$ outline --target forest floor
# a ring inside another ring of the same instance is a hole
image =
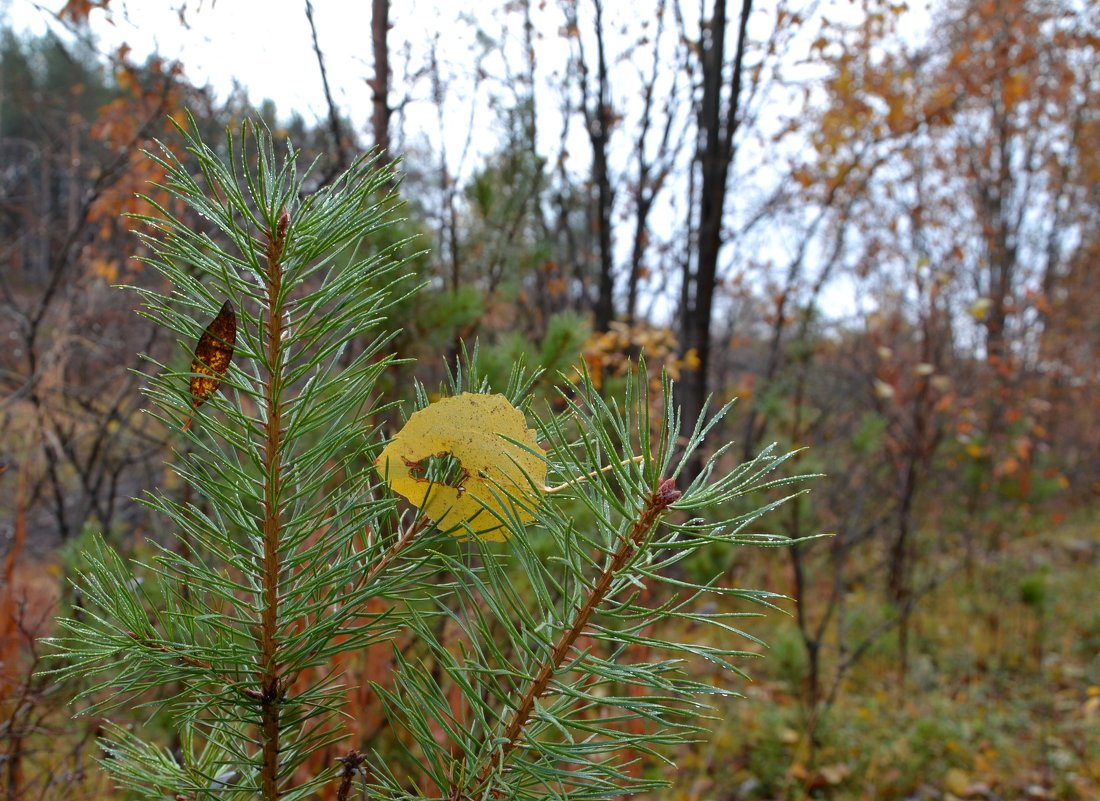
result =
[[[724,702],[709,726],[713,735],[676,753],[671,788],[658,796],[663,801],[800,801],[804,799],[938,801],[1094,801],[1100,797],[1100,523],[1090,514],[1071,521],[1033,523],[1001,545],[995,556],[977,560],[967,569],[953,569],[915,608],[910,625],[904,675],[896,630],[884,634],[846,674],[832,706],[818,712],[814,748],[810,747],[811,716],[805,705],[805,653],[794,618],[775,612],[744,620],[742,628],[769,645],[745,663],[750,682],[715,673],[715,680],[741,690],[745,697]],[[67,754],[67,773],[42,753],[53,788],[42,799],[104,797],[101,772],[88,760],[95,750],[85,726],[66,724],[65,701],[47,689],[42,687],[43,722],[51,719],[49,751]],[[54,606],[62,572],[56,564],[37,560],[18,566],[11,576],[27,600],[26,612]],[[752,555],[748,575],[738,577],[739,585],[781,588],[787,563],[784,551],[773,550]],[[861,608],[871,610],[882,595],[880,586],[854,589],[845,600],[855,627]],[[0,744],[6,754],[13,725],[7,725]],[[9,703],[0,705],[9,724],[17,722]],[[65,785],[64,776],[79,776],[78,787]],[[32,628],[49,625],[36,613]],[[836,667],[825,659],[823,676]]]
[[[865,800],[1096,801],[1100,796],[1100,519],[1085,514],[1073,522],[1041,520],[1005,542],[995,555],[953,572],[915,607],[909,631],[904,673],[896,629],[884,636],[847,672],[833,706],[818,712],[816,746],[809,747],[810,713],[805,704],[805,653],[794,619],[773,613],[744,628],[768,644],[764,659],[750,664],[746,698],[733,700],[719,711],[711,741],[678,755],[674,790],[662,799],[710,801],[830,799],[834,801]],[[873,593],[856,590],[845,600],[852,611],[874,605]]]

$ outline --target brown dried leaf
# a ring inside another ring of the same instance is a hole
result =
[[[234,308],[230,300],[226,300],[218,314],[199,339],[191,366],[190,392],[192,397],[192,415],[184,425],[184,431],[188,428],[194,416],[194,411],[216,391],[227,371],[233,354],[236,334],[236,317]]]

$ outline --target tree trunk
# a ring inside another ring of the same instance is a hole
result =
[[[594,328],[599,332],[607,331],[614,317],[613,289],[614,291],[611,227],[611,215],[614,196],[608,168],[608,146],[612,113],[609,96],[609,82],[604,39],[602,0],[594,0],[597,50],[597,76],[598,86],[595,108],[590,111],[586,103],[585,115],[593,151],[592,180],[596,188],[596,227],[600,254],[598,290],[595,312]]]
[[[384,158],[387,162],[393,159],[390,154],[390,119],[393,111],[388,102],[388,97],[390,82],[390,69],[388,53],[388,38],[390,1],[386,0],[372,0],[371,30],[374,65],[374,76],[368,81],[372,92],[372,129],[375,147],[385,152]]]
[[[678,388],[684,434],[689,434],[698,422],[708,394],[708,377],[711,344],[710,339],[718,260],[722,244],[722,230],[728,174],[734,154],[733,140],[738,124],[747,23],[753,0],[742,0],[736,49],[730,87],[723,114],[723,73],[726,18],[725,0],[715,0],[709,27],[709,37],[703,34],[701,44],[703,92],[697,115],[698,138],[695,162],[699,176],[698,215],[698,239],[693,269],[691,255],[685,260],[680,314],[681,346],[683,353],[695,350],[700,368],[686,373]],[[690,483],[701,469],[704,455],[700,454],[682,473],[684,483]]]

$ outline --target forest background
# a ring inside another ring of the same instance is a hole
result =
[[[917,10],[898,0],[614,3],[603,0],[511,0],[431,26],[397,25],[403,8],[374,0],[360,55],[369,108],[339,103],[316,20],[336,6],[305,0],[293,24],[312,45],[324,114],[315,119],[190,82],[187,63],[100,44],[89,21],[126,12],[112,0],[75,1],[42,10],[46,35],[0,30],[0,535],[0,790],[6,798],[106,798],[94,756],[97,721],[70,722],[66,689],[36,675],[52,615],[75,602],[64,582],[92,531],[133,552],[172,533],[131,499],[154,485],[171,492],[172,433],[141,412],[142,352],[182,363],[191,345],[172,342],[135,313],[137,294],[111,288],[153,281],[126,213],[149,210],[139,191],[176,210],[155,188],[159,167],[141,153],[157,137],[174,147],[170,121],[191,110],[210,143],[253,114],[314,159],[319,187],[371,146],[400,159],[408,219],[393,236],[418,235],[413,265],[427,289],[402,309],[398,354],[419,360],[387,374],[390,390],[408,395],[415,375],[431,386],[464,343],[479,342],[486,369],[503,376],[516,360],[566,374],[583,364],[609,393],[640,354],[654,378],[668,370],[690,423],[707,397],[739,400],[720,434],[745,458],[770,442],[802,450],[788,470],[825,475],[770,520],[774,531],[796,538],[828,531],[833,536],[778,550],[729,550],[684,570],[790,595],[789,618],[774,613],[749,626],[768,646],[706,745],[683,750],[670,799],[863,798],[1094,799],[1100,791],[1100,610],[1096,603],[1100,534],[1094,513],[1100,491],[1097,350],[1100,345],[1100,9],[1082,0],[937,0]],[[352,733],[365,744],[387,736],[383,709],[358,697]],[[365,681],[386,675],[386,659],[370,653],[349,668]],[[180,27],[202,10],[178,4]]]

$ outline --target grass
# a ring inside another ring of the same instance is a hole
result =
[[[713,741],[705,747],[680,754],[676,789],[665,799],[852,799],[1014,799],[1084,801],[1100,798],[1100,610],[1095,601],[1100,579],[1100,540],[1097,525],[1086,516],[1076,522],[1043,526],[1021,534],[990,560],[953,574],[919,604],[913,618],[908,671],[900,678],[896,636],[886,635],[850,673],[836,702],[822,720],[817,747],[811,758],[800,691],[804,663],[794,621],[775,614],[757,622],[751,632],[772,645],[765,659],[750,666],[753,679],[745,698],[722,709]],[[876,606],[875,592],[864,589],[846,599],[853,613]]]

